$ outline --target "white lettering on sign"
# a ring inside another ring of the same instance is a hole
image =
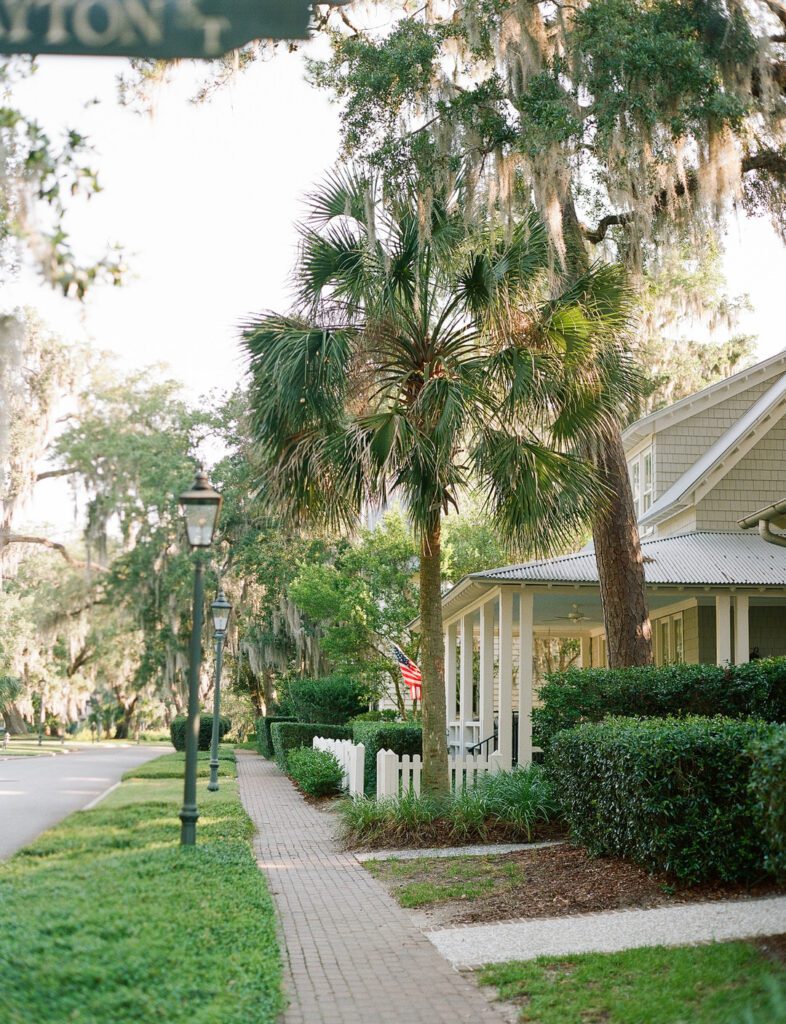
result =
[[[33,37],[29,21],[32,13],[42,11],[48,13],[48,27],[44,39],[48,46],[66,45],[72,38],[82,46],[89,48],[137,44],[160,45],[164,39],[165,0],[0,0],[0,38],[7,37],[10,43],[21,46]],[[202,22],[217,19],[203,19],[200,14],[197,29],[202,29]]]
[[[187,20],[203,33],[203,45],[205,54],[209,56],[220,55],[225,49],[221,41],[221,33],[231,27],[230,21],[224,17],[207,16],[203,14],[195,0],[181,0],[180,7]]]

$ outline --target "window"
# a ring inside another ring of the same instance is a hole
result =
[[[674,661],[678,663],[684,662],[684,646],[683,619],[681,614],[673,617],[673,632],[674,642],[673,646],[674,656]]]
[[[658,619],[654,621],[655,639],[655,660],[658,665],[664,665],[684,662],[685,658],[684,643],[684,628],[682,611],[676,614]]]
[[[642,513],[646,513],[652,504],[653,498],[653,464],[652,451],[651,449],[643,455],[643,475],[642,500]]]
[[[640,490],[641,492],[640,482],[641,470],[640,463],[637,459],[631,465],[631,482],[634,508],[637,521],[641,514],[640,501]]]
[[[671,621],[667,618],[659,621],[659,663],[663,665],[671,663],[671,646],[670,642],[671,626]]]
[[[635,512],[637,519],[647,512],[654,500],[654,462],[652,445],[641,452],[628,462],[628,466]]]

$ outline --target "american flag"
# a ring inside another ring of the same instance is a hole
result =
[[[412,700],[420,700],[422,692],[422,676],[418,667],[403,651],[397,644],[392,643],[393,654],[399,666],[405,684],[409,686],[411,694]]]

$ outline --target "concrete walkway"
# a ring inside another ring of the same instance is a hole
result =
[[[351,853],[342,853],[333,841],[327,816],[308,805],[278,768],[254,754],[242,752],[237,756],[241,798],[257,829],[255,847],[258,863],[269,879],[278,910],[285,959],[287,994],[291,1004],[284,1017],[285,1024],[501,1024],[502,1018],[470,980],[458,975]]]
[[[156,745],[132,745],[105,747],[97,745],[69,751],[55,757],[12,757],[0,762],[0,859],[4,859],[73,812],[82,809],[119,781],[123,773],[172,749]]]
[[[542,955],[558,956],[590,952],[611,952],[647,946],[678,946],[778,934],[786,931],[786,896],[762,899],[698,903],[644,910],[629,910],[506,922],[488,925],[475,925],[430,931],[427,935],[437,949],[457,968],[469,968],[491,963],[533,959]]]

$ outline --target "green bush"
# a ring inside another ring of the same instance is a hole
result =
[[[396,721],[398,717],[398,713],[393,709],[385,709],[383,710],[369,710],[355,716],[350,720],[349,724],[365,721],[372,722],[386,722],[391,723]]]
[[[274,759],[274,752],[272,740],[271,728],[274,723],[281,722],[293,722],[297,720],[291,716],[269,716],[256,719],[256,741],[257,749],[261,755],[269,759]]]
[[[343,778],[343,771],[334,755],[329,752],[306,747],[289,750],[287,761],[288,773],[301,790],[310,796],[324,796],[340,792]]]
[[[333,675],[320,679],[306,679],[292,680],[289,685],[289,698],[297,720],[306,723],[321,723],[343,725],[367,708],[368,704],[367,692],[363,685],[355,680],[344,676]]]
[[[757,820],[763,832],[766,847],[765,866],[769,872],[779,878],[786,879],[786,729],[773,730],[770,736],[756,743],[753,748],[753,762],[750,782]]]
[[[774,728],[758,721],[692,717],[642,720],[618,718],[557,733],[549,747],[547,763],[556,796],[573,838],[595,855],[606,854],[626,858],[650,870],[667,872],[691,884],[710,878],[730,880],[761,875],[764,856],[763,838],[753,818],[753,800],[748,791],[754,741],[766,737]]]
[[[694,715],[709,716],[719,715],[730,718],[758,718],[774,722],[786,722],[786,658],[773,658],[732,666],[682,664],[657,667],[653,666],[618,669],[573,669],[549,675],[538,692],[542,706],[533,711],[533,723],[536,741],[545,748],[557,732],[587,722],[596,722],[611,716],[661,717]]]
[[[276,722],[271,727],[271,733],[275,759],[280,768],[284,771],[288,771],[288,755],[291,750],[301,747],[311,747],[315,736],[333,739],[351,739],[351,731],[348,727],[329,724],[310,724],[298,722]]]
[[[376,795],[376,757],[380,749],[392,750],[400,757],[404,755],[422,755],[422,728],[408,723],[394,723],[355,721],[352,725],[352,738],[354,743],[363,743],[365,747],[365,768],[364,773],[365,793],[370,796]]]
[[[170,727],[170,736],[176,751],[185,751],[187,718],[179,716],[172,720]],[[198,739],[198,749],[202,751],[209,750],[211,745],[213,721],[213,715],[203,714],[200,717],[200,723]],[[219,720],[219,743],[225,735],[231,728],[231,721],[222,715]]]

